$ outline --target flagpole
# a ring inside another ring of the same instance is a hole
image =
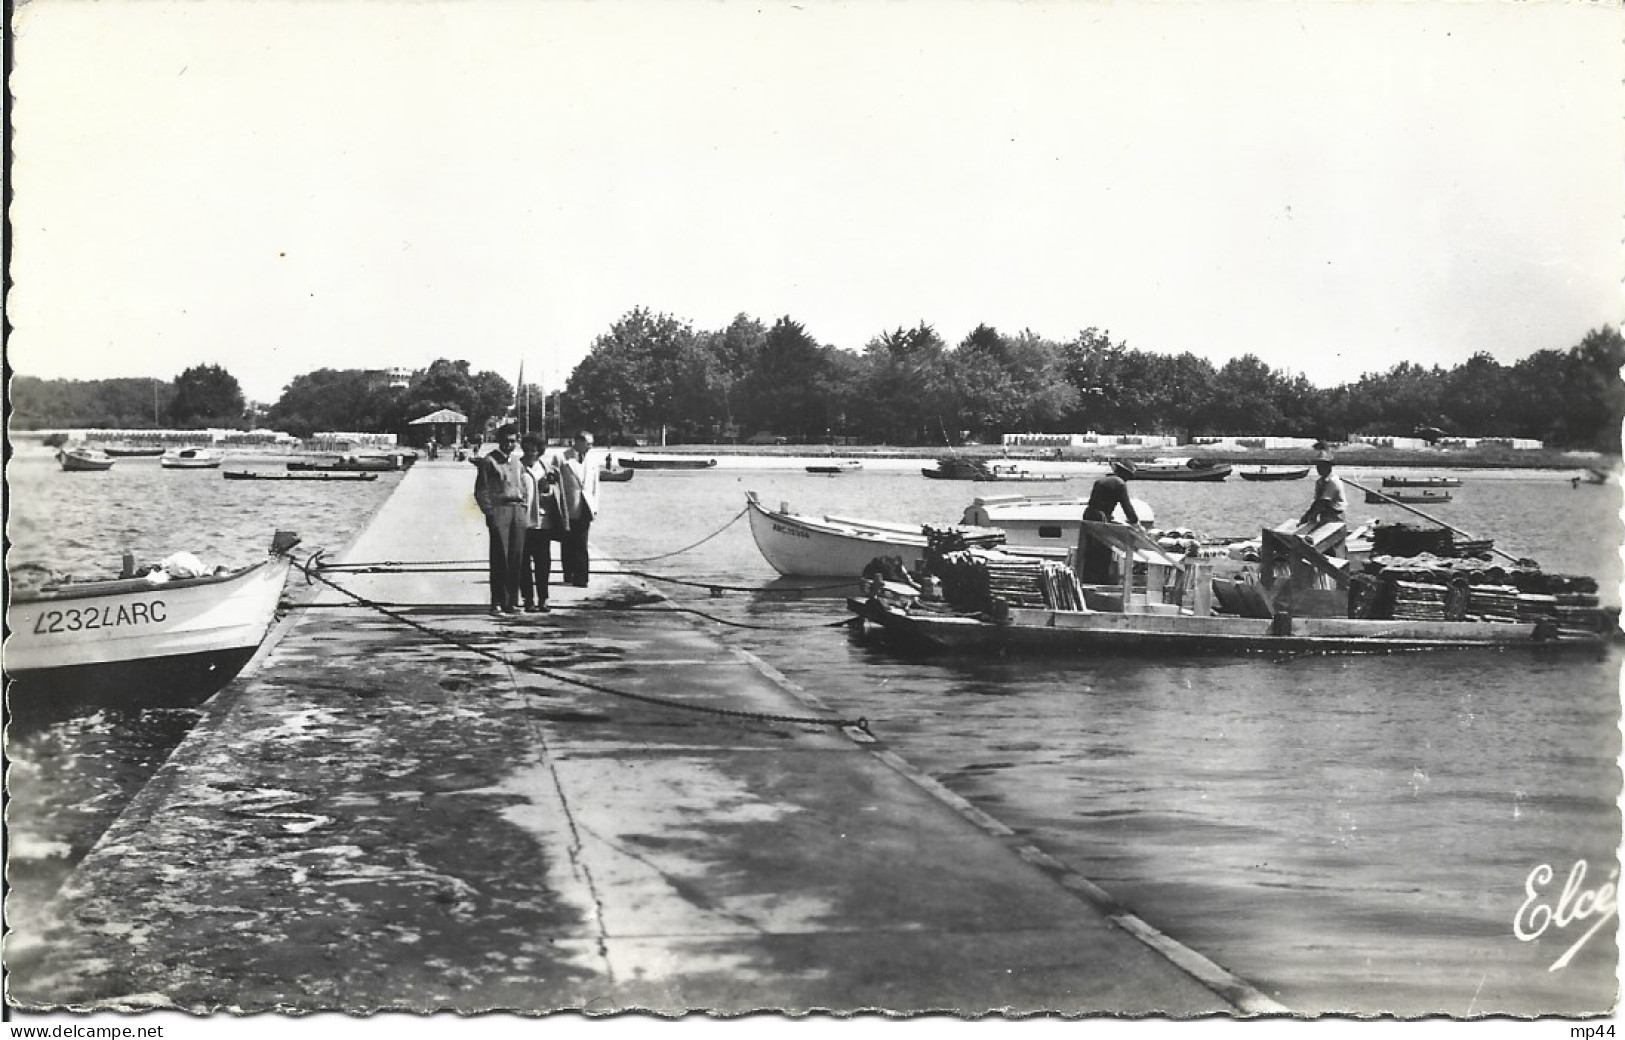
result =
[[[529,431],[524,423],[523,400],[523,358],[520,364],[515,387],[515,395],[513,409],[515,423],[519,425],[522,433]]]

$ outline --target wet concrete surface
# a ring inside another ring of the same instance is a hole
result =
[[[680,614],[658,612],[658,596],[599,559],[590,589],[553,588],[553,614],[487,617],[483,576],[467,573],[330,573],[351,594],[416,608],[388,615],[332,590],[280,628],[241,677],[206,705],[203,718],[71,876],[34,931],[8,943],[9,1003],[31,1009],[181,1008],[186,1010],[647,1011],[857,1010],[1198,1015],[1260,1009],[1176,950],[1157,949],[1109,918],[1110,902],[924,778],[883,747],[829,726],[761,717],[822,717],[815,691],[798,691]],[[468,469],[447,463],[416,466],[346,556],[352,561],[480,558],[484,531],[467,495]],[[739,714],[707,714],[638,697]]]

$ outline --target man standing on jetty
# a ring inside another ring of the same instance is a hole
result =
[[[490,612],[494,615],[520,613],[519,598],[523,576],[525,543],[528,514],[528,485],[522,461],[516,449],[517,431],[513,426],[505,426],[497,431],[497,449],[476,460],[477,472],[474,497],[486,520],[489,542]]]
[[[590,432],[582,431],[576,435],[572,448],[563,453],[559,463],[559,486],[565,522],[565,531],[561,546],[561,568],[565,582],[576,587],[587,587],[590,571],[588,540],[591,523],[598,511],[599,471],[597,464],[587,459],[594,441]]]

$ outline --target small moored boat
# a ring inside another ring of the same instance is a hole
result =
[[[860,471],[863,463],[855,459],[848,459],[834,462],[813,464],[805,466],[805,471],[812,474],[831,475],[837,475]]]
[[[1239,475],[1243,480],[1258,482],[1289,481],[1298,480],[1306,477],[1309,471],[1309,467],[1280,467],[1274,468],[1261,466],[1255,470],[1239,470]]]
[[[624,482],[632,480],[635,475],[633,470],[620,467],[602,467],[598,478],[603,482]]]
[[[1366,504],[1404,503],[1409,504],[1446,504],[1452,502],[1452,493],[1446,490],[1417,489],[1413,490],[1398,489],[1379,493],[1367,490],[1365,497]]]
[[[921,468],[922,475],[930,479],[987,482],[1059,482],[1067,479],[1065,474],[1031,471],[1013,462],[995,462],[955,457],[944,457],[936,460],[934,468]]]
[[[57,458],[62,470],[70,472],[96,472],[110,470],[116,461],[100,449],[85,447],[79,447],[71,449],[58,449]]]
[[[254,654],[269,628],[291,563],[288,552],[299,540],[290,532],[278,532],[267,559],[236,571],[174,578],[166,570],[99,581],[48,583],[32,590],[17,590],[6,609],[10,634],[4,646],[5,669],[12,682],[10,708],[28,716],[57,716],[74,705],[191,705],[201,702],[235,676]]]
[[[286,463],[286,468],[293,472],[318,471],[354,472],[380,472],[396,470],[403,468],[401,456],[385,454],[351,454],[347,455],[328,455],[290,461]]]
[[[1198,458],[1160,458],[1144,462],[1135,463],[1134,479],[1149,481],[1217,482],[1225,480],[1233,470],[1231,465]]]
[[[164,454],[165,448],[161,446],[117,445],[105,445],[101,448],[105,453],[115,458],[138,457],[158,457]]]
[[[635,455],[625,459],[623,465],[629,469],[704,469],[717,467],[716,458],[705,458],[663,455]]]
[[[163,468],[180,469],[204,469],[219,468],[222,460],[220,454],[212,449],[191,447],[187,447],[163,454],[158,461]]]
[[[224,479],[238,481],[308,481],[331,482],[362,482],[377,481],[379,474],[375,472],[333,471],[303,471],[283,472],[256,470],[228,470],[221,473]]]
[[[1438,476],[1387,476],[1382,479],[1381,486],[1385,488],[1458,488],[1462,486],[1461,478]]]

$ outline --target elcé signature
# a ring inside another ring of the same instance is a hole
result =
[[[1565,968],[1578,952],[1617,911],[1617,881],[1620,872],[1617,866],[1612,870],[1609,881],[1594,889],[1583,888],[1588,867],[1585,859],[1574,862],[1559,895],[1552,901],[1549,887],[1554,879],[1554,869],[1548,864],[1537,865],[1527,876],[1525,885],[1526,897],[1514,919],[1514,933],[1519,940],[1527,942],[1536,940],[1550,927],[1561,930],[1574,922],[1596,917],[1595,922],[1548,968],[1549,972]]]

